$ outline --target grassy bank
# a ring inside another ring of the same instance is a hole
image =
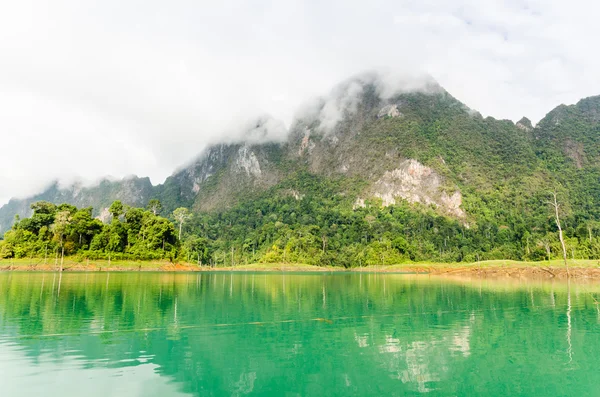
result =
[[[534,262],[509,260],[494,260],[466,263],[415,263],[401,264],[381,267],[389,270],[411,268],[418,268],[422,267],[432,269],[483,269],[506,268],[565,268],[564,262],[560,258],[555,260]],[[575,260],[568,260],[568,266],[572,268],[600,268],[600,260],[587,260],[577,259]]]
[[[243,265],[231,267],[218,267],[200,266],[192,263],[161,261],[126,261],[90,260],[80,261],[75,258],[65,258],[63,265],[63,271],[306,271],[323,272],[340,271],[373,272],[396,272],[442,274],[471,274],[487,276],[509,276],[513,277],[526,276],[567,277],[566,268],[561,260],[537,262],[527,262],[507,260],[499,260],[468,263],[412,263],[387,266],[373,266],[349,269],[341,267],[321,267],[304,264],[288,263],[263,263]],[[0,259],[0,270],[9,271],[58,271],[61,266],[53,261],[46,261],[36,258]],[[600,260],[569,260],[570,273],[571,277],[585,277],[600,278]]]
[[[63,264],[63,271],[229,271],[233,270],[240,271],[326,271],[346,270],[344,268],[336,267],[321,267],[304,264],[277,263],[261,264],[263,263],[243,265],[231,267],[221,267],[199,266],[195,263],[177,262],[174,263],[167,260],[151,260],[145,261],[123,260],[87,260],[81,261],[76,258],[65,258]],[[44,261],[44,259],[34,258],[20,258],[18,259],[6,259],[0,260],[0,270],[5,271],[60,271],[60,261],[57,263],[53,260]]]
[[[562,260],[557,260],[533,262],[506,260],[494,260],[470,263],[453,263],[409,264],[395,265],[381,268],[380,271],[386,272],[403,271],[412,271],[422,273],[449,275],[458,275],[462,274],[489,277],[509,277],[513,278],[526,277],[536,277],[565,278],[569,277],[578,278],[600,278],[600,261],[596,260],[568,260],[568,269]]]

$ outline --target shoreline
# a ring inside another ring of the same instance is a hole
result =
[[[303,264],[254,264],[224,267],[199,266],[195,264],[145,261],[132,262],[116,262],[109,265],[107,261],[96,261],[85,263],[69,260],[64,263],[63,272],[275,272],[307,272],[330,273],[337,272],[368,273],[397,273],[418,274],[442,276],[465,276],[487,278],[534,278],[565,279],[569,278],[578,279],[600,279],[600,261],[591,260],[579,261],[569,266],[569,272],[559,261],[543,262],[491,261],[472,264],[410,264],[354,268],[332,267],[322,267]],[[59,272],[58,266],[54,264],[32,263],[32,260],[23,260],[11,261],[1,260],[0,265],[0,272]]]

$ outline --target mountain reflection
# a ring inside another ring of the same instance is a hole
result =
[[[317,274],[206,273],[196,274],[139,273],[21,274],[0,274],[0,341],[12,355],[0,356],[1,369],[11,362],[27,376],[50,392],[66,390],[55,375],[68,373],[70,382],[80,379],[101,384],[111,383],[114,394],[98,386],[103,395],[121,395],[119,387],[127,384],[128,395],[169,395],[177,393],[192,395],[322,395],[401,395],[434,392],[439,394],[510,393],[512,386],[496,382],[498,374],[513,375],[516,383],[529,381],[515,376],[524,362],[543,363],[544,373],[531,372],[532,379],[560,372],[566,364],[578,366],[580,376],[599,376],[585,369],[586,362],[593,363],[599,346],[590,342],[589,336],[598,326],[598,310],[591,286],[534,283],[518,285],[475,281],[459,282],[415,276],[364,274]],[[558,394],[569,384],[547,376],[546,387]],[[21,395],[36,395],[25,381]]]

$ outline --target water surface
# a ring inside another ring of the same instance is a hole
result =
[[[2,376],[2,396],[230,396],[253,395],[291,396],[352,395],[362,396],[445,395],[599,395],[600,385],[598,365],[600,354],[600,287],[592,284],[526,282],[460,281],[422,276],[383,274],[298,274],[220,273],[186,274],[156,273],[8,273],[0,274],[0,372]]]

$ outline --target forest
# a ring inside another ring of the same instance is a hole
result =
[[[346,197],[335,193],[339,188],[334,182],[323,180],[313,175],[304,174],[296,177],[296,182],[302,184],[306,196],[300,199],[270,191],[221,212],[195,212],[182,207],[164,215],[162,205],[157,199],[151,200],[146,208],[130,207],[115,200],[108,210],[110,217],[104,222],[92,216],[92,208],[80,208],[67,204],[56,205],[42,201],[31,205],[32,217],[18,219],[0,242],[0,259],[35,257],[58,263],[65,256],[74,256],[80,261],[97,259],[166,260],[217,266],[231,266],[256,263],[299,263],[315,265],[352,267],[424,262],[451,263],[503,259],[542,261],[561,257],[562,251],[552,210],[546,203],[541,202],[536,217],[523,218],[519,208],[509,209],[501,223],[483,218],[471,223],[439,215],[431,208],[414,206],[405,202],[383,208],[377,200],[367,200],[365,207],[353,208]],[[568,259],[600,259],[600,223],[591,220],[583,221],[579,215],[563,211],[561,219]]]
[[[78,208],[69,204],[56,205],[45,201],[36,202],[30,206],[34,213],[28,218],[16,219],[12,229],[6,232],[0,244],[0,258],[15,258],[34,257],[48,260],[62,261],[65,256],[77,256],[79,260],[90,259],[105,259],[112,260],[125,259],[146,260],[167,259],[171,261],[181,258],[186,258],[193,254],[197,261],[205,263],[209,261],[207,244],[203,239],[189,237],[182,243],[179,229],[167,218],[160,216],[161,204],[156,200],[152,200],[146,209],[127,206],[118,201],[113,202],[109,209],[110,219],[105,223],[92,216],[93,208]],[[173,212],[172,216],[180,220],[180,227],[188,215],[187,209],[181,208]]]

